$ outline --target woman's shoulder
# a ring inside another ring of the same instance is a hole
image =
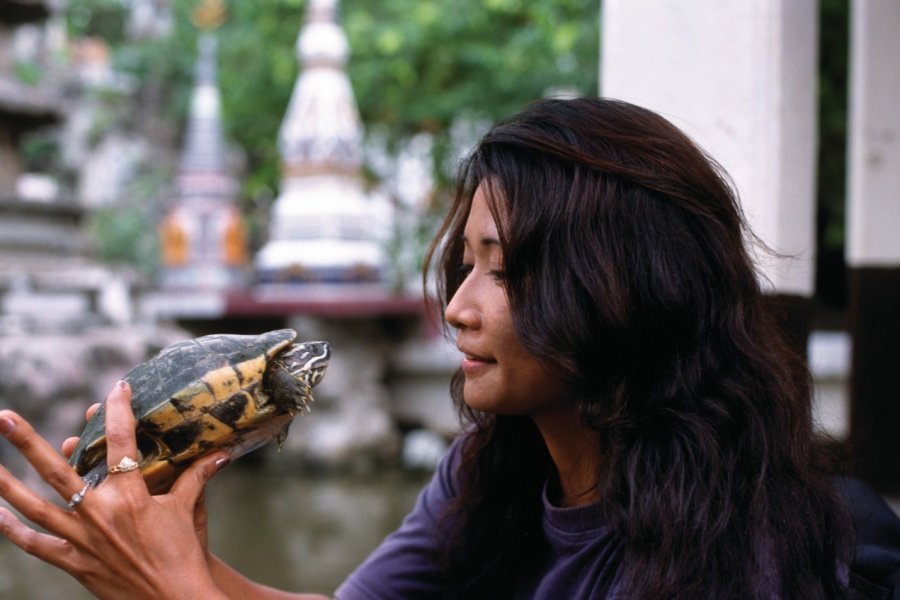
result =
[[[864,597],[883,598],[900,598],[900,518],[874,489],[858,479],[842,477],[836,480],[836,486],[851,516],[857,538],[853,561],[850,567],[850,587],[864,591]]]
[[[462,462],[462,454],[468,433],[464,431],[454,436],[451,440],[447,448],[438,462],[428,488],[436,489],[441,497],[448,498],[456,496],[458,492],[458,471]]]

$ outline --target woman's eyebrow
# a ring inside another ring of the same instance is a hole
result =
[[[482,236],[478,241],[480,246],[490,246],[495,245],[499,246],[500,242],[499,238],[494,236]],[[468,237],[464,234],[459,236],[459,241],[465,246],[469,246],[470,244]]]

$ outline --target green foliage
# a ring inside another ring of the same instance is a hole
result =
[[[849,0],[820,0],[819,9],[820,44],[819,51],[819,137],[817,183],[817,238],[816,295],[820,306],[832,310],[843,310],[847,303],[846,265],[844,256],[845,226],[848,93]]]
[[[446,185],[453,174],[446,171],[447,155],[454,148],[449,136],[453,125],[458,120],[492,122],[521,108],[525,104],[560,88],[572,89],[582,94],[596,93],[598,67],[599,3],[593,0],[543,1],[491,0],[486,1],[420,0],[395,0],[379,2],[376,11],[369,2],[347,0],[344,5],[344,24],[353,50],[349,68],[364,122],[384,125],[389,133],[389,141],[392,145],[423,131],[434,135],[434,175],[439,185]]]
[[[26,170],[49,173],[60,170],[60,150],[56,135],[48,129],[40,129],[27,135],[22,141],[20,145],[21,158]]]
[[[89,229],[92,239],[95,243],[94,252],[99,259],[112,264],[128,264],[136,267],[141,271],[149,275],[155,271],[157,261],[152,256],[156,249],[152,245],[153,236],[144,235],[148,223],[141,207],[127,202],[98,209],[91,214]]]
[[[131,183],[122,201],[115,205],[101,208],[92,212],[88,225],[89,234],[94,242],[94,253],[100,259],[113,264],[128,264],[152,280],[159,267],[159,249],[156,225],[161,222],[162,214],[159,198],[160,191],[167,189],[173,174],[163,169],[140,172]]]
[[[819,133],[820,138],[819,151],[818,193],[823,223],[823,233],[820,243],[830,250],[842,250],[844,242],[845,201],[848,94],[848,48],[849,0],[820,0],[820,57],[819,102],[820,106]]]
[[[34,85],[39,84],[44,75],[43,68],[36,62],[19,60],[13,64],[13,76],[19,81],[27,85]]]
[[[278,132],[298,71],[298,65],[294,50],[294,46],[304,15],[303,3],[287,0],[260,0],[252,3],[236,1],[229,3],[229,19],[218,32],[219,44],[219,77],[227,136],[241,146],[247,156],[247,168],[244,177],[245,197],[254,198],[278,189],[280,173],[280,159],[276,143]]]
[[[126,42],[125,31],[125,24],[127,15],[125,3],[120,0],[68,0],[66,7],[67,22],[69,31],[74,37],[100,37],[115,46]]]

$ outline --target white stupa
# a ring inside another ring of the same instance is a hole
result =
[[[274,203],[268,241],[254,259],[259,283],[297,284],[316,283],[336,284],[375,282],[385,279],[386,259],[382,241],[388,235],[389,215],[383,203],[366,196],[361,175],[363,132],[351,84],[344,70],[349,51],[347,39],[336,18],[337,0],[310,0],[306,21],[295,46],[302,67],[278,136],[279,149],[282,159],[281,193]]]

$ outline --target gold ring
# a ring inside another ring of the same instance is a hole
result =
[[[109,468],[109,474],[123,473],[137,469],[139,465],[136,461],[125,455],[116,466]]]
[[[68,503],[68,507],[73,510],[82,503],[88,490],[92,487],[90,483],[86,483],[83,488],[79,491],[74,493],[71,497]]]

